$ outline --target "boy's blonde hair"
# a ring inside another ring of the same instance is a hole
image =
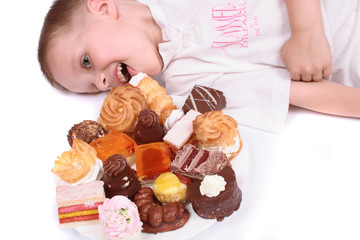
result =
[[[55,0],[52,5],[47,14],[44,21],[39,40],[38,49],[38,60],[40,64],[41,70],[46,78],[52,86],[60,89],[64,89],[54,78],[49,68],[49,61],[52,60],[47,58],[47,53],[48,51],[59,37],[63,34],[68,33],[76,27],[74,26],[78,26],[81,20],[81,10],[86,8],[86,0]]]

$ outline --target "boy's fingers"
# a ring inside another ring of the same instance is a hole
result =
[[[323,77],[323,76],[322,72],[318,72],[318,73],[312,75],[312,80],[315,81],[320,81]]]
[[[303,73],[305,74],[301,74],[301,80],[307,82],[311,81],[312,79],[312,75],[307,73]]]
[[[301,75],[298,73],[290,72],[290,77],[292,80],[299,81],[301,80]]]
[[[322,73],[322,78],[325,79],[329,79],[332,73],[333,69],[332,64],[328,65],[330,66],[325,67]]]

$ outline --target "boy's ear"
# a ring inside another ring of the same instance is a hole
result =
[[[117,18],[117,9],[115,3],[111,0],[88,0],[87,4],[87,8],[90,13],[102,16],[107,16],[113,18]]]

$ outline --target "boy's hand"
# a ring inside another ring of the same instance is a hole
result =
[[[282,59],[286,67],[289,71],[292,80],[313,81],[319,81],[324,78],[329,78],[333,71],[331,50],[327,39],[325,35],[322,31],[306,31],[293,32],[290,38],[283,47],[281,54]]]

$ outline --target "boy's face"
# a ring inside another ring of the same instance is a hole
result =
[[[146,35],[132,26],[119,26],[116,22],[106,19],[96,20],[95,22],[83,29],[64,34],[56,40],[54,46],[50,48],[47,56],[51,73],[56,81],[68,90],[75,92],[94,92],[105,91],[124,82],[129,80],[130,76],[133,76],[140,72],[144,72],[151,76],[159,73],[162,68],[162,61],[157,49],[157,45],[152,43]]]

